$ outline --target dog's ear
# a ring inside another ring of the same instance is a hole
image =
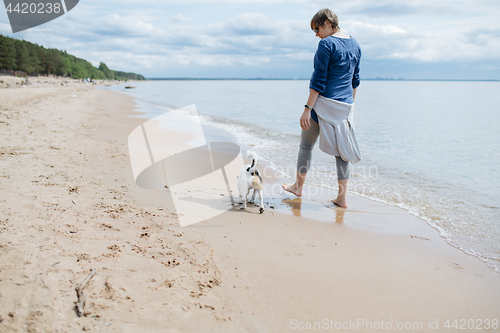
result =
[[[253,168],[255,163],[255,162],[254,158],[252,161],[251,168]]]

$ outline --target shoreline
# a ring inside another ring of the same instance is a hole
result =
[[[486,126],[483,132],[476,130],[475,139],[465,146],[467,157],[462,159],[455,143],[460,141],[455,132],[440,131],[426,127],[424,119],[415,120],[423,131],[428,133],[419,140],[417,132],[410,130],[400,143],[391,139],[392,132],[400,134],[402,128],[411,127],[396,110],[391,108],[385,93],[395,88],[403,96],[413,89],[393,84],[384,88],[367,81],[365,94],[359,99],[359,139],[365,159],[354,165],[350,191],[362,194],[402,208],[421,218],[440,231],[450,244],[482,260],[493,269],[499,270],[500,249],[499,244],[500,230],[496,222],[498,196],[495,191],[497,180],[481,182],[480,176],[473,176],[467,169],[474,166],[483,173],[494,167],[495,157],[474,149],[475,144],[490,137],[496,137],[493,126]],[[277,169],[294,178],[300,132],[293,119],[293,104],[298,105],[302,82],[248,82],[240,81],[235,83],[210,81],[204,82],[150,82],[138,83],[136,90],[124,91],[123,86],[109,89],[122,91],[137,98],[139,105],[152,114],[163,113],[169,109],[196,103],[203,123],[228,131],[239,139],[238,143],[254,144],[257,152]],[[314,171],[308,175],[307,183],[336,188],[335,167],[330,158],[315,147],[313,162]],[[456,89],[463,91],[469,87],[475,91],[481,89],[478,85],[435,83],[430,86],[415,83],[415,89],[429,92],[443,90],[443,99],[438,103],[447,111],[446,105],[453,105],[453,94]],[[282,103],[275,103],[275,97],[267,97],[267,103],[282,113],[279,123],[266,116],[267,111],[253,102],[252,96],[262,94],[266,87],[276,89],[280,96],[287,97]],[[225,107],[217,105],[216,100],[221,97],[217,92],[226,89],[232,90]],[[385,130],[372,125],[378,124],[377,112],[393,114],[392,120],[380,124]],[[466,117],[460,105],[465,105],[467,98],[456,107],[462,111],[452,121],[464,124]],[[381,102],[371,106],[374,96],[385,96]],[[409,103],[407,107],[408,116],[418,114]],[[255,110],[250,124],[245,111]],[[376,112],[366,111],[378,105],[383,107]],[[494,105],[490,102],[483,111],[487,113]],[[486,92],[494,87],[485,83]],[[442,163],[435,164],[434,160],[441,159]],[[239,97],[237,91],[245,91]],[[445,111],[441,116],[448,119]],[[197,91],[194,95],[186,92]],[[438,141],[432,142],[434,135]],[[430,104],[427,112],[433,108]],[[471,164],[465,163],[468,158]]]
[[[274,206],[279,213],[283,213],[287,215],[304,216],[313,220],[332,222],[332,209],[334,215],[345,216],[345,211],[338,215],[329,200],[336,197],[337,188],[306,183],[303,197],[299,198],[285,193],[281,188],[282,182],[289,182],[295,180],[283,174],[268,161],[261,161],[260,172],[268,175],[265,187],[265,207]],[[392,202],[376,197],[350,191],[349,198],[355,197],[354,201],[358,207],[373,206],[369,202],[365,203],[364,199],[399,209],[420,220],[432,229],[437,231],[447,244],[467,255],[472,256],[486,265],[492,270],[500,274],[496,267],[490,265],[494,258],[483,257],[477,252],[465,249],[459,245],[453,243],[453,239],[446,237],[446,232],[433,222],[431,218],[426,216],[420,216],[419,212],[413,211],[398,202]],[[240,145],[243,152],[253,148],[238,142],[237,138],[227,130],[202,121],[207,141],[226,141]],[[158,116],[157,112],[165,112],[160,105],[154,105],[143,101],[137,102],[136,109],[139,113],[134,116],[145,120]],[[372,228],[359,223],[357,227],[369,230]],[[349,214],[355,213],[366,214],[363,210],[356,212],[348,209]],[[124,95],[131,96],[124,91]],[[247,164],[251,162],[245,159]],[[173,110],[173,106],[168,106]],[[149,109],[151,105],[153,109]],[[212,116],[202,115],[206,117]]]
[[[253,207],[245,211],[234,209],[206,221],[182,228],[178,225],[169,191],[141,189],[133,180],[128,157],[127,140],[129,132],[146,119],[126,116],[136,114],[132,97],[119,93],[73,85],[56,88],[16,89],[0,90],[2,138],[0,159],[1,229],[0,238],[3,254],[0,258],[0,330],[62,331],[143,331],[196,332],[200,331],[289,332],[295,323],[317,322],[326,319],[343,322],[360,319],[375,322],[421,322],[425,331],[429,323],[439,320],[440,331],[447,319],[496,319],[500,314],[500,277],[479,260],[451,246],[430,225],[399,208],[351,195],[349,210],[334,209],[304,199],[283,201],[285,195],[267,199],[284,206],[275,210],[267,208],[263,216]],[[87,316],[78,318],[73,308],[77,297],[74,289],[88,274],[91,268],[99,271],[85,290]],[[330,223],[312,220],[317,215],[331,216]]]

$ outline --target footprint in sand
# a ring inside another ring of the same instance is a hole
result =
[[[456,270],[460,270],[464,268],[462,267],[457,263],[450,263],[452,264],[448,265]]]

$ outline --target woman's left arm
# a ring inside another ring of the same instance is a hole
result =
[[[355,100],[357,88],[359,86],[360,82],[359,67],[361,55],[361,49],[359,49],[359,57],[355,67],[352,81],[353,93],[353,103]]]

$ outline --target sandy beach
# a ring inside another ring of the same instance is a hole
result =
[[[500,275],[475,258],[451,246],[429,225],[401,209],[350,194],[348,209],[329,207],[325,204],[334,194],[317,195],[314,200],[294,198],[284,193],[266,199],[266,212],[260,215],[256,206],[244,211],[234,209],[206,221],[181,228],[168,189],[152,190],[136,186],[132,173],[127,142],[129,133],[147,119],[131,116],[139,114],[132,98],[123,94],[98,89],[91,84],[68,80],[37,78],[31,86],[21,87],[1,77],[3,87],[0,91],[0,332],[236,332],[353,331],[369,332],[402,331],[409,332],[500,331]],[[75,289],[92,271],[98,270],[84,290],[85,300],[84,316],[78,317],[75,304],[78,300]],[[285,179],[270,177],[264,179],[267,189],[280,185]]]

